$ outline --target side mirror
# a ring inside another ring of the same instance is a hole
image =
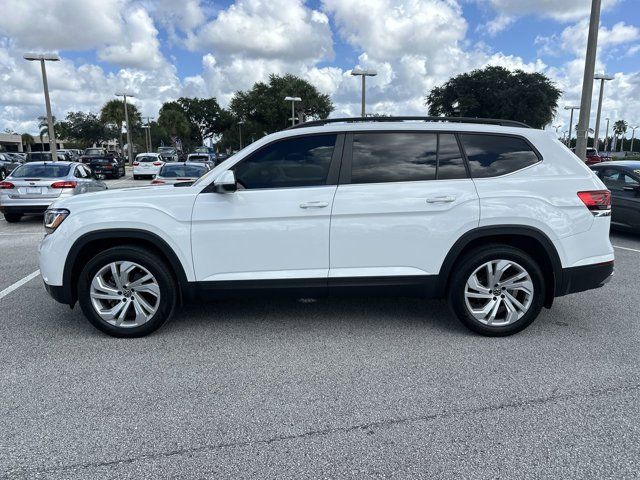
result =
[[[237,191],[237,185],[235,175],[232,170],[227,170],[220,175],[214,182],[214,192],[219,193],[231,193]]]

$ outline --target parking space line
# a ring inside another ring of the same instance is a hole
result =
[[[619,249],[624,250],[631,251],[635,252],[640,253],[640,249],[634,249],[632,248],[619,246],[613,245],[613,247]]]
[[[11,285],[0,292],[0,299],[1,299],[8,295],[30,281],[31,280],[40,275],[40,271],[37,270]]]

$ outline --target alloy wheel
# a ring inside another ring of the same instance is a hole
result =
[[[480,323],[490,326],[504,326],[512,324],[524,316],[531,306],[534,295],[534,288],[531,276],[523,267],[514,261],[499,259],[484,263],[473,272],[467,280],[464,293],[465,303],[470,314]]]
[[[110,324],[118,327],[129,328],[141,326],[150,320],[157,311],[160,304],[160,287],[155,277],[144,267],[136,263],[128,261],[116,261],[108,264],[101,268],[94,276],[91,282],[90,295],[92,306],[101,319]]]

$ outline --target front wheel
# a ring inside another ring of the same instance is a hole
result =
[[[544,302],[544,278],[541,270],[535,260],[521,250],[510,246],[496,244],[478,248],[468,253],[457,262],[450,281],[448,294],[450,307],[462,323],[475,332],[488,336],[505,336],[519,332],[533,322],[540,312]]]
[[[177,300],[176,283],[165,262],[155,255],[135,246],[123,246],[108,249],[94,256],[81,271],[78,287],[78,301],[85,316],[99,330],[116,337],[139,337],[149,334],[161,327],[172,315]]]
[[[5,220],[9,223],[16,223],[20,221],[22,217],[22,214],[12,213],[5,213],[4,216]]]

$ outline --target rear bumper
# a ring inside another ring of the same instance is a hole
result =
[[[610,281],[614,272],[614,261],[607,262],[589,265],[567,268],[562,269],[562,280],[559,292],[555,296],[561,296],[584,291],[601,287]]]
[[[8,214],[43,214],[49,206],[50,204],[45,205],[26,205],[12,206],[0,205],[0,212]]]

